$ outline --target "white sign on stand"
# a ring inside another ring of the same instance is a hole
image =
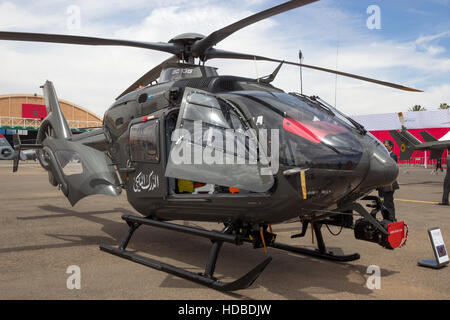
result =
[[[429,235],[433,250],[435,256],[435,260],[431,259],[423,259],[418,262],[419,266],[429,267],[438,269],[448,264],[449,262],[449,258],[448,254],[443,238],[441,231],[439,227],[435,227],[428,230]]]

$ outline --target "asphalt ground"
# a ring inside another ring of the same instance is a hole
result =
[[[94,196],[83,199],[73,208],[62,193],[48,183],[47,173],[36,164],[21,165],[19,172],[12,174],[10,162],[2,161],[0,165],[0,299],[450,299],[450,266],[437,270],[418,267],[417,260],[434,257],[427,231],[431,227],[440,226],[448,249],[450,245],[450,208],[435,205],[441,200],[443,175],[431,175],[429,170],[418,168],[401,168],[399,178],[400,190],[395,193],[397,218],[405,220],[409,227],[407,247],[394,250],[386,250],[376,244],[355,239],[352,230],[344,230],[337,238],[323,228],[324,238],[328,248],[336,253],[360,253],[361,259],[353,262],[339,263],[283,252],[269,247],[268,253],[274,259],[263,273],[250,288],[232,293],[222,293],[174,276],[140,265],[100,251],[99,244],[118,245],[128,228],[120,218],[123,213],[135,214],[124,194],[116,198],[105,196]],[[206,263],[210,246],[210,240],[150,227],[141,227],[135,234],[128,248],[147,256],[196,272],[202,272]],[[215,276],[228,282],[243,275],[266,257],[264,250],[254,250],[250,245],[238,246],[224,244],[218,262]],[[272,226],[281,242],[313,248],[310,230],[303,239],[290,239],[290,235],[299,232],[299,222]],[[67,268],[73,265],[79,266],[81,273],[81,289],[67,289]],[[379,266],[381,273],[380,289],[369,289],[366,283],[371,274],[366,271],[370,265]],[[210,229],[220,229],[221,225],[208,223],[195,223]],[[339,227],[331,227],[333,232],[339,231]]]

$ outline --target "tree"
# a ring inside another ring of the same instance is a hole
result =
[[[446,110],[446,109],[450,109],[450,106],[446,103],[441,103],[439,107],[439,109]]]
[[[426,108],[423,107],[419,105],[415,105],[416,106],[412,107],[407,111],[417,112],[415,111],[426,111]]]

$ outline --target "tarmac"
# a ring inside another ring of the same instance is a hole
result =
[[[400,189],[395,193],[397,218],[406,222],[410,228],[406,247],[388,251],[376,244],[355,239],[352,230],[344,229],[337,238],[323,228],[324,238],[329,250],[338,253],[359,253],[362,259],[347,263],[330,262],[311,257],[292,254],[269,248],[268,253],[274,259],[250,288],[230,293],[222,293],[185,280],[100,251],[99,244],[118,245],[128,229],[121,217],[123,213],[137,214],[127,202],[125,193],[115,198],[100,195],[84,198],[73,208],[58,189],[48,183],[47,173],[35,163],[21,164],[18,173],[11,173],[12,162],[2,161],[0,165],[0,299],[254,299],[450,299],[450,266],[437,270],[419,267],[417,261],[424,258],[434,258],[427,230],[432,227],[440,226],[448,249],[450,245],[450,208],[436,205],[441,199],[444,174],[430,175],[430,169],[416,168],[401,168],[399,177]],[[210,245],[210,240],[150,227],[137,230],[128,247],[144,255],[196,272],[202,272],[207,261]],[[262,249],[255,250],[249,245],[238,246],[224,244],[217,265],[216,276],[225,281],[236,279],[264,260],[266,255]],[[277,241],[314,248],[310,230],[302,239],[290,239],[290,235],[299,232],[300,223],[273,225],[273,231],[278,234]],[[81,274],[81,289],[68,289],[69,266],[79,266]],[[370,289],[367,283],[372,274],[367,267],[377,265],[381,270],[380,288]],[[220,229],[222,225],[209,223],[189,223],[211,229]],[[339,231],[339,227],[330,227],[333,232]]]

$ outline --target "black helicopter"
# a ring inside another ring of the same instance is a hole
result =
[[[18,170],[18,153],[24,149],[37,149],[39,162],[48,172],[50,184],[60,188],[72,205],[84,197],[93,194],[119,195],[122,189],[126,190],[128,202],[144,217],[124,215],[129,231],[118,248],[101,245],[101,250],[168,273],[223,291],[232,291],[249,287],[271,261],[270,256],[241,278],[231,283],[223,283],[213,276],[221,245],[225,242],[237,245],[251,243],[256,248],[273,248],[336,261],[350,261],[359,259],[359,254],[335,255],[326,249],[320,227],[331,225],[354,229],[355,238],[377,243],[388,249],[399,247],[404,241],[404,223],[377,219],[376,214],[385,209],[379,198],[367,195],[378,187],[390,184],[398,176],[398,168],[383,145],[359,124],[318,97],[286,92],[271,85],[282,64],[301,66],[409,91],[420,91],[408,87],[314,66],[279,60],[261,56],[214,49],[215,45],[233,33],[253,23],[318,0],[299,0],[287,2],[248,17],[205,36],[194,33],[181,34],[167,42],[154,43],[64,35],[12,32],[0,32],[0,39],[89,45],[128,46],[167,52],[173,55],[148,72],[122,93],[104,115],[103,127],[83,134],[73,135],[61,111],[53,84],[48,80],[43,87],[48,115],[40,125],[36,145],[22,145],[18,136],[14,136],[15,157],[12,171]],[[142,224],[204,237],[212,240],[212,249],[204,273],[198,274],[127,251],[126,247],[135,230]],[[281,63],[270,76],[257,79],[218,75],[216,68],[204,65],[206,61],[216,58],[272,61]],[[288,221],[301,221],[303,230],[292,238],[303,237],[310,225],[317,239],[318,249],[314,250],[278,243],[270,225]],[[220,222],[225,226],[222,231],[214,231],[168,222],[172,220]],[[358,200],[369,201],[370,213]],[[353,214],[362,216],[354,223]]]

